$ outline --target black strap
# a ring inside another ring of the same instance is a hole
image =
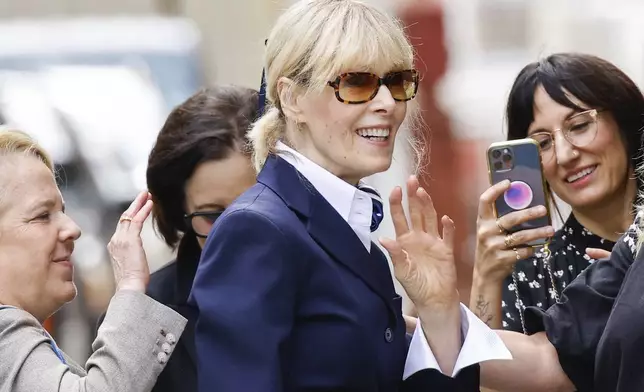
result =
[[[266,87],[265,72],[265,68],[263,68],[262,73],[261,84],[258,96],[259,100],[258,105],[257,116],[258,120],[264,113],[266,104]],[[267,43],[267,38],[265,41],[265,46]]]

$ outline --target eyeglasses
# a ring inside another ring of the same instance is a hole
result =
[[[583,147],[593,142],[597,134],[598,128],[597,120],[598,114],[598,110],[592,109],[577,114],[567,119],[564,123],[562,128],[553,130],[553,132],[538,132],[529,136],[536,141],[540,147],[542,161],[549,161],[555,154],[555,144],[554,133],[561,131],[565,139],[574,147]]]
[[[329,81],[328,85],[334,88],[336,98],[341,102],[348,104],[358,104],[365,103],[374,99],[382,85],[386,86],[389,90],[395,101],[408,101],[414,98],[418,89],[419,76],[417,70],[403,70],[388,73],[382,78],[375,74],[366,72],[352,72],[344,73],[339,76],[333,81]]]
[[[184,216],[186,227],[190,228],[194,232],[196,236],[202,238],[206,238],[216,220],[224,211],[198,211]]]

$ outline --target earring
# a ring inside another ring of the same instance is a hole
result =
[[[578,157],[579,156],[579,152],[577,150],[573,150],[572,154],[574,157]]]

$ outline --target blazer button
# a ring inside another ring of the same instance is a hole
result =
[[[167,343],[163,343],[161,349],[162,347],[163,352],[167,353],[165,354],[170,354],[172,350],[170,345]]]
[[[166,336],[166,340],[170,345],[174,345],[176,342],[176,337],[172,333],[168,333]]]
[[[393,342],[394,338],[393,333],[391,329],[392,328],[386,328],[384,336],[386,341],[386,342],[390,343]]]
[[[157,356],[157,359],[160,364],[164,364],[166,363],[168,359],[168,355],[167,354],[163,352],[159,352]]]

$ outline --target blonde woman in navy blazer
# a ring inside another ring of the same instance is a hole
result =
[[[279,19],[268,38],[266,58],[267,111],[250,132],[259,182],[237,199],[215,223],[202,254],[190,298],[200,312],[196,326],[199,390],[223,392],[342,391],[478,391],[478,363],[489,358],[508,358],[508,354],[494,333],[459,304],[457,292],[442,287],[454,287],[455,277],[452,248],[453,222],[444,216],[442,236],[430,198],[413,177],[408,182],[410,227],[401,206],[402,189],[393,191],[390,201],[397,239],[380,241],[392,257],[395,274],[418,309],[421,318],[410,342],[406,337],[400,297],[395,291],[386,257],[370,239],[382,216],[382,203],[374,191],[362,186],[361,179],[390,168],[395,137],[407,113],[407,102],[416,96],[419,75],[413,68],[413,51],[399,22],[370,5],[354,0],[308,0],[295,3]]]

